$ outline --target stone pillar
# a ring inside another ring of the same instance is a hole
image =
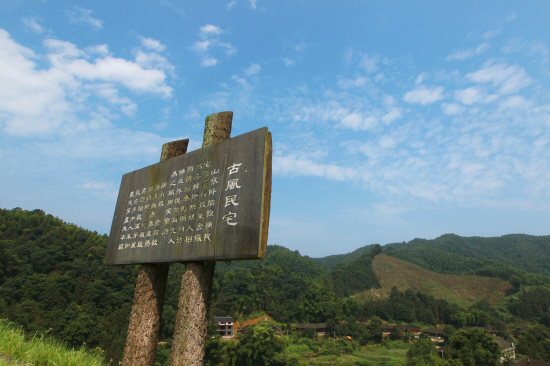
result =
[[[188,262],[182,278],[171,356],[171,365],[202,366],[204,362],[206,339],[212,291],[212,285],[216,262]],[[220,112],[206,117],[203,141],[203,147],[225,140],[230,138],[233,112]]]

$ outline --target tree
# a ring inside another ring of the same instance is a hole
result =
[[[449,358],[460,360],[463,365],[474,366],[495,366],[500,365],[500,358],[502,353],[499,345],[495,340],[493,336],[480,328],[472,328],[474,329],[457,331],[450,339],[448,350],[447,354]]]
[[[390,339],[393,341],[399,340],[401,338],[401,334],[399,330],[398,330],[396,326],[394,326],[391,330],[390,335]]]
[[[235,365],[260,366],[269,366],[284,365],[279,354],[283,351],[283,341],[274,335],[273,331],[270,327],[255,326],[257,327],[250,328],[242,337],[238,346],[236,361]]]
[[[442,365],[442,362],[439,358],[437,349],[433,343],[427,338],[423,338],[416,341],[407,353],[407,366],[423,366]]]
[[[447,343],[449,340],[456,331],[456,330],[452,325],[448,325],[448,324],[443,327],[443,338],[444,338]]]
[[[369,328],[369,332],[377,343],[381,343],[383,336],[383,331],[384,327],[381,318],[376,316],[374,316],[370,319]]]

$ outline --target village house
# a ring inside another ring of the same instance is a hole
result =
[[[442,342],[444,341],[443,334],[443,329],[437,328],[428,328],[423,330],[422,329],[422,333],[428,335],[430,338],[432,342]]]
[[[311,324],[300,324],[297,326],[292,329],[299,331],[308,328],[314,328],[316,332],[317,336],[324,336],[327,330],[327,323],[315,323]]]
[[[231,317],[214,317],[214,319],[218,324],[218,328],[217,330],[218,334],[222,336],[222,338],[229,338],[233,337],[234,333],[233,330],[233,318]]]
[[[507,360],[511,360],[516,359],[515,351],[515,347],[513,343],[506,340],[497,336],[495,336],[495,340],[499,343],[501,350],[502,348],[503,355],[501,358],[501,362],[503,362]]]

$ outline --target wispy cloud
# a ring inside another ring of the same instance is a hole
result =
[[[289,66],[291,66],[295,64],[295,61],[292,60],[286,57],[285,57],[282,59],[284,64],[288,67]]]
[[[502,63],[496,63],[495,60],[488,60],[482,69],[467,74],[466,78],[471,81],[477,83],[484,84],[488,83],[499,88],[499,92],[503,94],[507,94],[516,92],[534,83],[533,79],[528,74],[523,67],[516,65],[509,66]]]
[[[102,29],[103,27],[103,21],[97,18],[92,17],[92,10],[86,9],[75,5],[73,10],[66,10],[66,13],[70,21],[76,24],[81,24],[88,25],[97,30]]]
[[[443,99],[443,94],[444,88],[440,86],[439,87],[431,86],[430,87],[422,85],[408,92],[403,96],[403,100],[409,103],[423,105],[423,106],[434,103],[442,99]]]
[[[139,38],[141,42],[141,45],[146,48],[152,50],[159,52],[166,50],[166,46],[161,43],[160,41],[150,38],[142,37],[140,36]]]
[[[245,71],[245,75],[248,76],[254,75],[259,73],[261,71],[261,67],[259,64],[255,63],[252,63]]]
[[[218,58],[212,55],[213,52],[217,52],[217,50],[221,49],[225,50],[226,56],[232,56],[237,50],[229,43],[220,41],[220,37],[225,31],[219,27],[211,24],[206,25],[201,27],[199,31],[200,40],[196,41],[191,48],[194,51],[201,57],[201,66],[206,67],[214,66],[218,64]]]
[[[166,0],[159,0],[159,3],[164,6],[169,8],[182,16],[184,16],[186,15],[184,10],[182,8],[175,5],[170,1]]]
[[[237,4],[237,1],[233,0],[234,1],[229,1],[231,2],[227,3],[226,7],[229,11],[230,10]]]
[[[484,43],[475,48],[466,49],[462,50],[458,50],[454,52],[446,58],[448,62],[449,61],[457,61],[455,60],[461,61],[482,54],[489,49],[489,44],[485,43]]]
[[[45,28],[38,23],[38,18],[34,17],[23,17],[22,19],[23,23],[26,27],[32,31],[40,34],[45,32],[46,30]]]

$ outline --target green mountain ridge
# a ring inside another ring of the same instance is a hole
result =
[[[468,310],[418,291],[391,289],[389,298],[378,298],[366,303],[355,300],[352,295],[381,287],[373,267],[373,259],[381,252],[435,272],[499,277],[511,282],[520,293],[509,307],[516,316],[538,320],[547,315],[550,293],[543,289],[536,289],[537,298],[529,297],[530,292],[524,292],[522,287],[550,283],[543,273],[547,249],[539,251],[534,273],[514,266],[514,261],[503,262],[497,258],[518,252],[507,242],[503,251],[497,251],[498,237],[481,252],[490,258],[483,258],[474,251],[480,240],[446,235],[442,243],[417,239],[407,243],[382,247],[375,245],[359,248],[352,253],[321,258],[311,258],[279,245],[269,245],[264,261],[242,261],[217,264],[214,280],[212,310],[216,316],[232,316],[239,319],[266,313],[280,323],[325,322],[329,319],[340,321],[353,318],[363,321],[377,315],[386,320],[411,322],[418,321],[434,324],[441,322],[458,326],[481,324],[489,319],[488,310]],[[48,333],[72,346],[81,346],[84,342],[90,347],[100,347],[113,364],[117,364],[124,344],[137,274],[138,266],[102,266],[108,237],[65,222],[39,210],[29,211],[0,209],[0,318],[7,318],[29,332]],[[171,339],[174,328],[183,264],[172,264],[170,268],[163,315],[159,335],[160,339]],[[537,247],[546,245],[547,238],[517,236],[506,236],[505,240],[513,239],[524,251],[520,267],[535,256]],[[526,310],[527,303],[538,311]],[[455,245],[466,245],[462,250]]]

